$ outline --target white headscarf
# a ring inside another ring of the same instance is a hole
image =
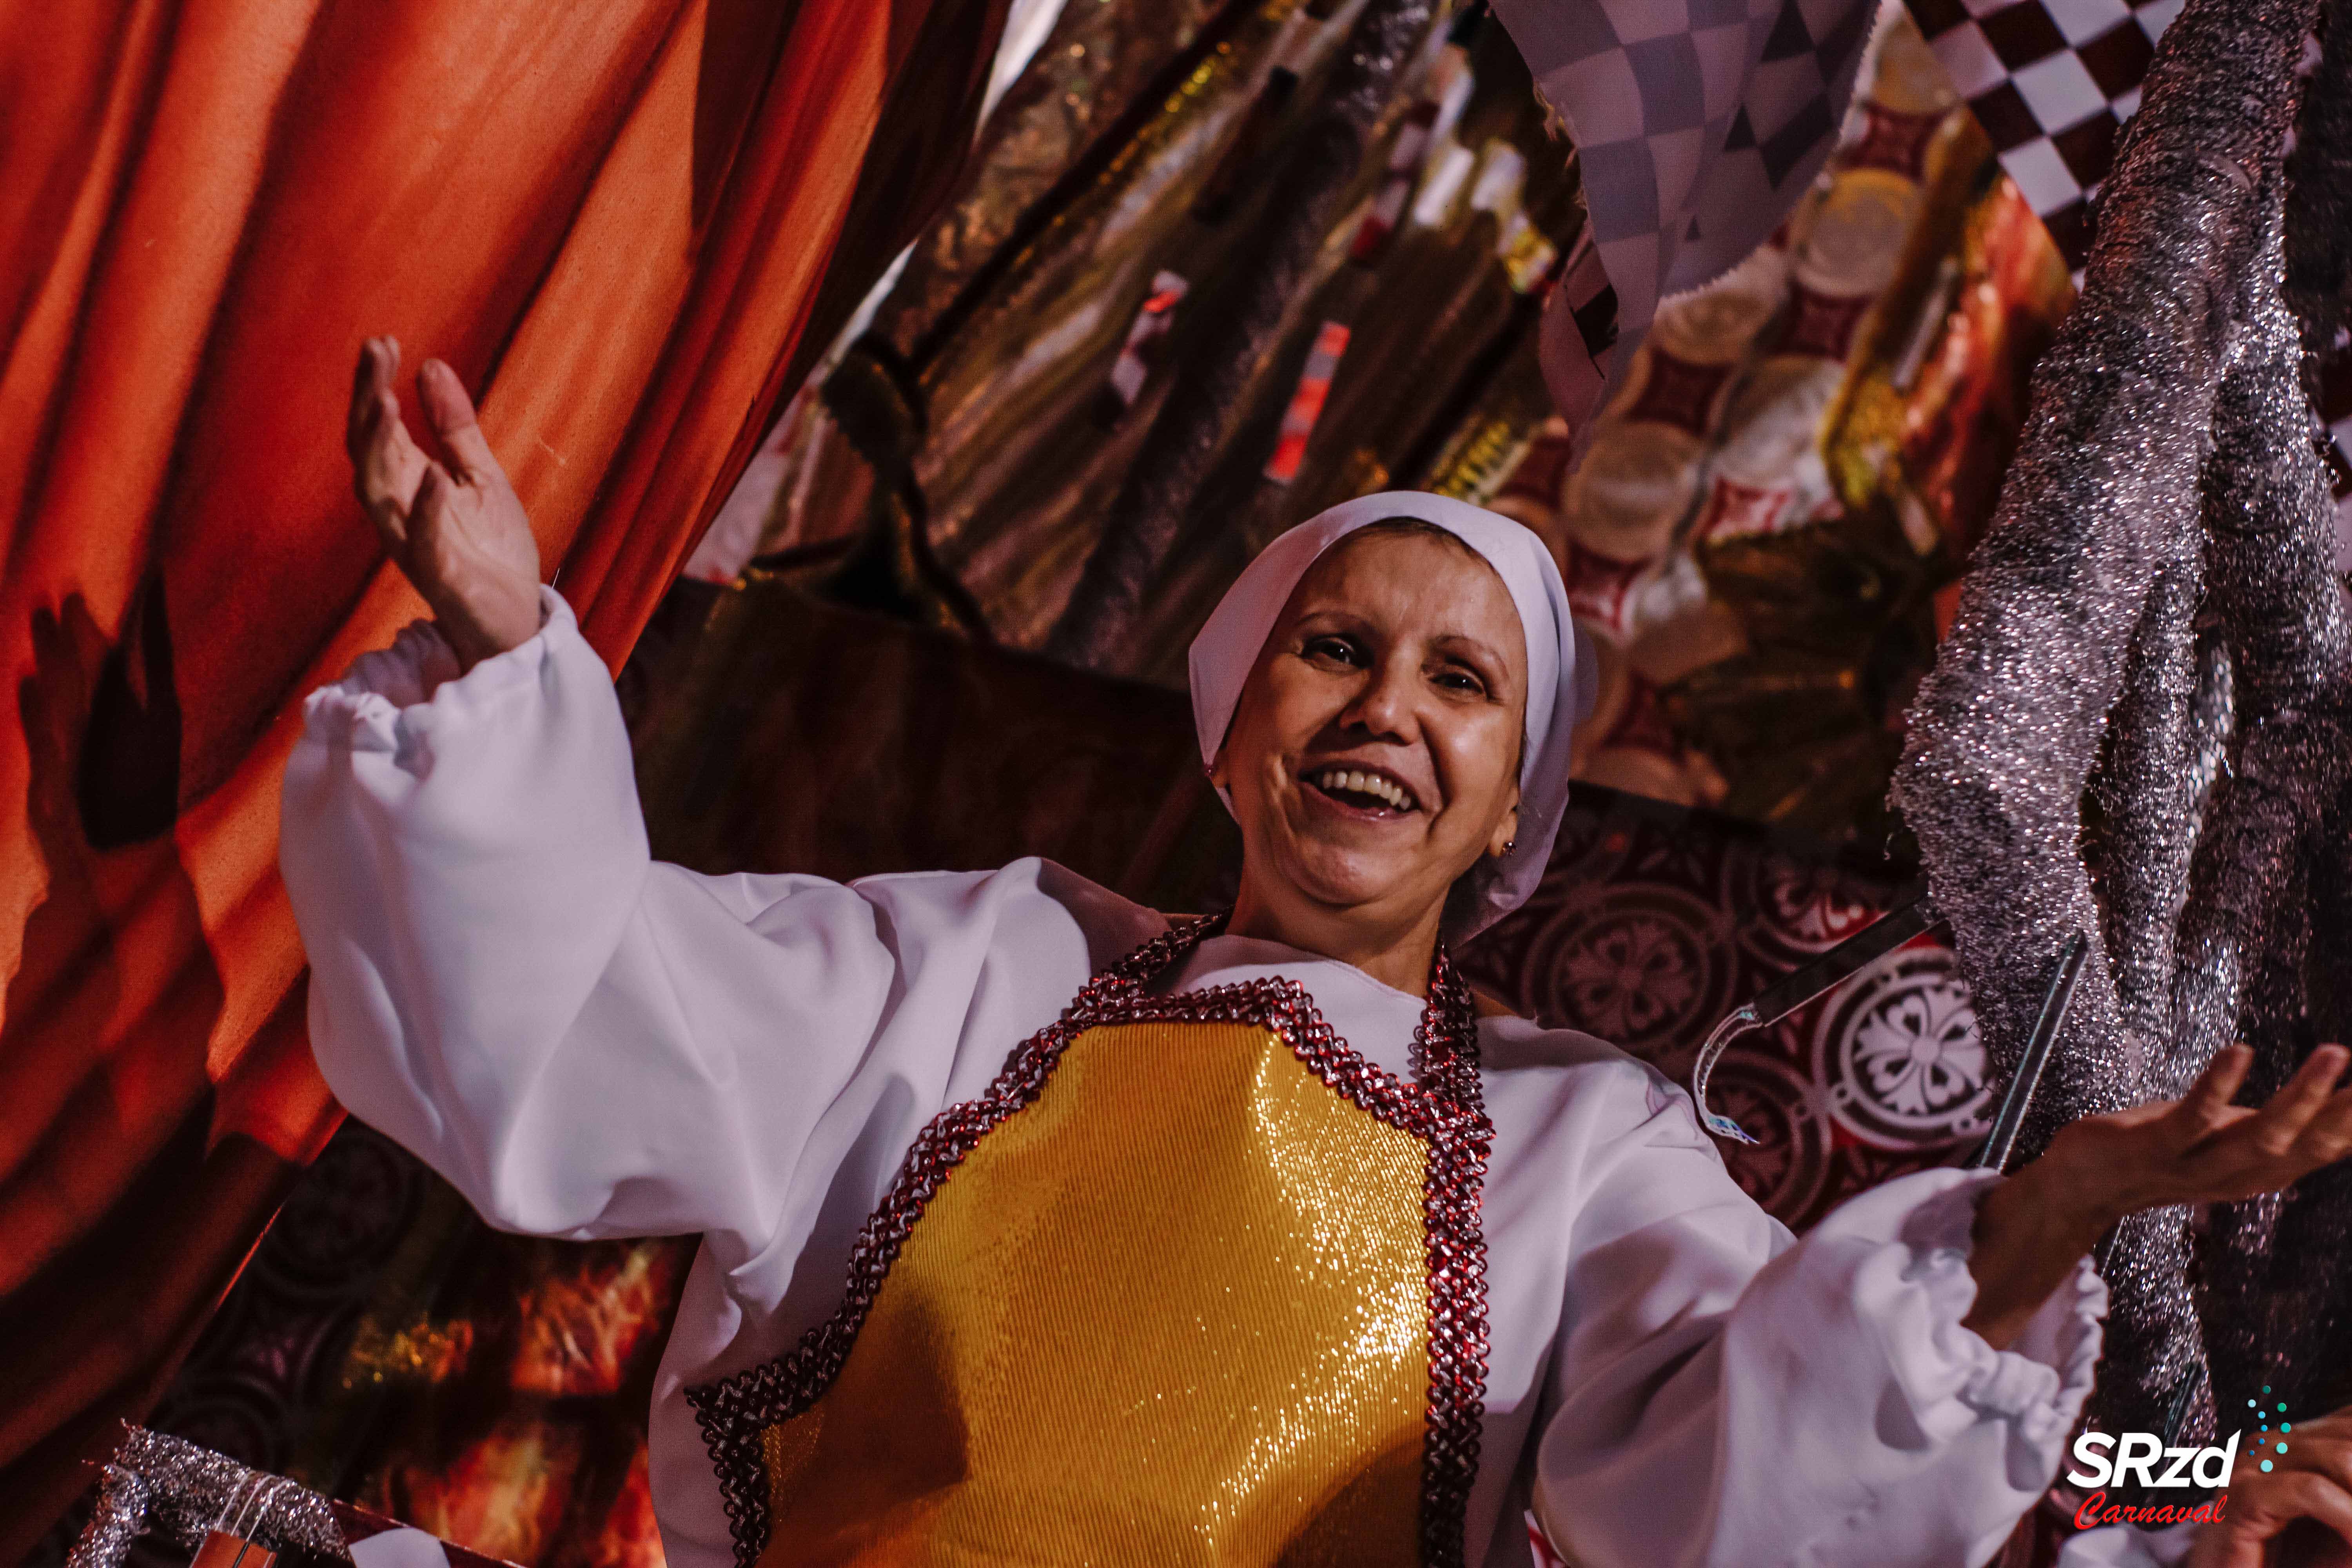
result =
[[[1244,683],[1298,582],[1330,545],[1359,528],[1386,520],[1411,519],[1436,526],[1460,540],[1493,566],[1511,595],[1525,637],[1528,686],[1520,779],[1521,800],[1513,848],[1498,859],[1481,858],[1450,908],[1445,935],[1454,942],[1465,939],[1524,902],[1539,882],[1567,803],[1570,735],[1594,705],[1594,662],[1581,652],[1562,578],[1545,542],[1518,522],[1459,500],[1423,492],[1401,491],[1370,495],[1339,505],[1280,535],[1252,562],[1225,595],[1190,648],[1190,685],[1203,763],[1213,763],[1232,722]]]

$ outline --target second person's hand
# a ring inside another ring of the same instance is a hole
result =
[[[474,407],[456,373],[439,360],[426,360],[417,375],[421,403],[447,462],[437,461],[418,448],[404,427],[393,385],[401,358],[396,340],[378,337],[362,345],[347,425],[347,446],[359,499],[391,558],[426,602],[464,669],[530,639],[541,627],[540,556],[527,516],[476,420]]]
[[[2183,1568],[2342,1568],[2352,1563],[2352,1411],[2339,1411],[2309,1422],[2294,1421],[2292,1437],[2265,1438],[2238,1457],[2222,1522],[2200,1525]],[[2264,1458],[2273,1460],[2272,1470],[2259,1468]]]

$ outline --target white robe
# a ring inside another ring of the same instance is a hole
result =
[[[704,876],[650,860],[627,741],[607,673],[552,592],[541,635],[459,678],[438,633],[420,625],[311,698],[285,784],[282,867],[312,966],[309,1026],[320,1069],[349,1110],[427,1160],[499,1228],[563,1237],[703,1234],[654,1393],[652,1484],[671,1568],[729,1568],[732,1552],[712,1468],[681,1389],[775,1356],[837,1307],[850,1244],[925,1121],[981,1092],[1014,1045],[1055,1017],[1091,973],[1165,928],[1160,916],[1034,858],[992,872],[879,876],[846,885],[798,875]],[[1966,1263],[1976,1200],[1997,1176],[1938,1169],[1894,1182],[1844,1204],[1800,1242],[1734,1184],[1681,1088],[1599,1039],[1510,1018],[1481,1025],[1483,1094],[1496,1133],[1484,1196],[1491,1335],[1481,1468],[1466,1516],[1469,1563],[1526,1564],[1530,1508],[1582,1568],[1980,1563],[2052,1479],[2090,1384],[2106,1293],[2087,1259],[2003,1352],[1960,1325],[1975,1291]],[[1340,962],[1231,936],[1204,942],[1173,983],[1180,990],[1277,973],[1302,981],[1342,1037],[1400,1075],[1422,1003]]]

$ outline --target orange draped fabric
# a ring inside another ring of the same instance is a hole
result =
[[[0,657],[13,706],[0,708],[0,963],[12,972],[0,1014],[0,1563],[13,1563],[89,1477],[82,1462],[151,1398],[236,1271],[292,1171],[316,1152],[340,1115],[311,1064],[302,1025],[301,951],[275,870],[278,779],[305,694],[422,610],[379,553],[351,497],[341,428],[358,344],[382,331],[457,369],[535,521],[544,559],[597,645],[616,666],[756,441],[804,334],[869,153],[895,172],[961,155],[1004,7],[997,0],[79,0],[15,7],[0,26]],[[877,272],[920,212],[853,225],[841,267]]]

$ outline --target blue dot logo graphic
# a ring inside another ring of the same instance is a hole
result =
[[[2258,1443],[2257,1452],[2266,1446],[2278,1455],[2285,1455],[2289,1450],[2289,1447],[2283,1436],[2292,1431],[2292,1424],[2284,1418],[2286,1409],[2285,1403],[2273,1401],[2272,1410],[2265,1410],[2261,1401],[2249,1399],[2249,1407],[2255,1410],[2263,1436]],[[2261,1472],[2270,1473],[2275,1470],[2275,1461],[2267,1456],[2258,1460]],[[2271,1432],[2269,1423],[2273,1412],[2281,1416],[2275,1437]],[[2274,1392],[2270,1385],[2263,1385],[2261,1392],[2267,1396]]]

